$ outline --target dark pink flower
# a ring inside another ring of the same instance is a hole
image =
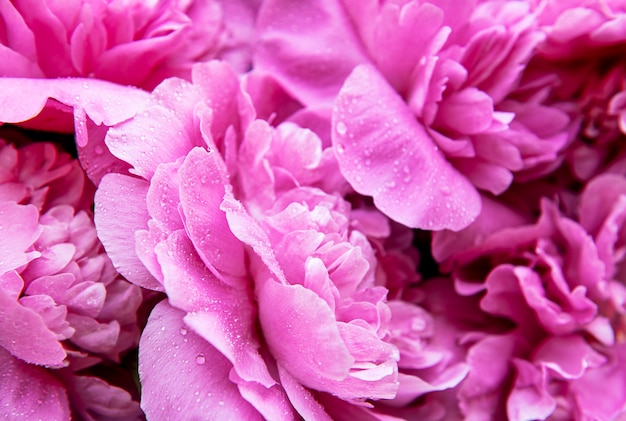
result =
[[[140,1],[108,1],[84,0],[63,4],[45,0],[34,2],[14,1],[7,3],[0,11],[0,17],[4,24],[0,32],[0,76],[38,78],[89,77],[151,89],[167,77],[174,76],[189,77],[192,64],[214,58],[228,59],[243,72],[249,67],[252,29],[256,8],[254,2],[200,0],[186,1],[159,0],[150,2]]]
[[[539,2],[536,8],[539,23],[547,34],[546,39],[537,47],[537,51],[524,73],[519,89],[517,98],[523,102],[530,98],[543,98],[544,103],[566,112],[571,118],[570,132],[571,144],[564,155],[568,166],[576,179],[585,181],[602,172],[625,174],[626,170],[625,152],[622,145],[626,129],[626,105],[625,66],[623,51],[626,45],[626,34],[623,29],[626,11],[621,1],[594,2],[590,1],[561,1]]]
[[[433,234],[433,252],[445,271],[451,271],[459,294],[480,297],[480,310],[513,323],[513,327],[501,333],[486,332],[486,325],[468,334],[463,341],[468,347],[467,362],[471,368],[467,378],[458,388],[459,406],[468,417],[499,417],[507,414],[509,419],[522,420],[554,418],[559,419],[584,419],[592,414],[600,419],[609,420],[626,410],[622,398],[611,394],[600,404],[590,399],[587,390],[600,376],[615,367],[615,388],[623,388],[624,368],[616,355],[622,348],[624,333],[624,285],[618,270],[622,257],[620,249],[623,213],[621,203],[626,196],[622,177],[605,175],[589,183],[579,201],[579,221],[564,217],[553,203],[543,199],[540,218],[533,224],[528,218],[493,200],[485,200],[482,215],[467,228],[457,233],[446,231]]]

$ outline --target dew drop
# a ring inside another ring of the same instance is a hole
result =
[[[205,356],[201,354],[196,357],[196,363],[199,365],[204,365],[206,361]]]
[[[186,328],[185,327],[181,327],[179,332],[182,336],[186,336],[187,334],[188,333]]]
[[[102,155],[104,153],[104,149],[99,145],[94,148],[94,152],[98,155]]]
[[[442,194],[446,196],[449,196],[451,193],[450,187],[448,186],[442,186],[440,189]]]
[[[342,121],[338,122],[336,126],[336,130],[338,134],[343,136],[344,135],[347,133],[347,127],[344,122],[340,122]]]

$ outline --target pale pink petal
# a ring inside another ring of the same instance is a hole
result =
[[[174,79],[168,79],[156,88],[151,95],[142,111],[131,120],[121,123],[108,131],[105,141],[111,152],[114,156],[128,163],[133,167],[132,172],[147,179],[151,178],[159,164],[173,162],[184,156],[195,146],[200,146],[205,143],[197,129],[192,124],[195,106],[200,100],[198,93],[194,87],[185,81]]]
[[[243,398],[249,402],[266,420],[277,419],[296,419],[297,415],[287,394],[282,383],[277,383],[269,388],[255,381],[246,381],[237,375],[236,371],[231,370],[229,376],[230,380],[236,383]]]
[[[193,332],[182,320],[185,313],[173,308],[164,301],[156,306],[152,312],[141,339],[139,357],[139,372],[142,385],[141,406],[150,420],[171,420],[184,418],[202,420],[230,419],[261,420],[260,414],[246,401],[241,397],[236,385],[229,380],[229,375],[232,365],[222,354]]]
[[[393,219],[411,227],[434,230],[445,229],[460,230],[473,221],[480,211],[481,203],[478,193],[468,180],[449,164],[424,129],[416,120],[403,101],[382,78],[375,69],[369,66],[359,66],[348,78],[335,102],[332,138],[342,173],[359,193],[372,196],[378,208]]]
[[[201,148],[194,148],[186,157],[178,173],[181,182],[180,189],[180,203],[186,231],[195,248],[202,259],[209,268],[215,268],[218,272],[230,276],[243,277],[246,272],[243,246],[230,230],[226,218],[226,214],[219,208],[224,197],[225,190],[224,186],[229,182],[224,162],[217,155],[215,151],[207,151]]]
[[[148,94],[138,89],[126,86],[122,86],[103,81],[91,79],[34,79],[0,78],[0,121],[8,123],[16,123],[29,120],[38,115],[44,108],[49,98],[76,109],[81,110],[97,125],[111,126],[134,116],[147,102]]]
[[[41,233],[42,230],[38,223],[38,212],[36,207],[31,205],[27,206],[19,205],[13,202],[2,202],[0,205],[0,230],[2,234],[0,238],[0,273],[19,268],[38,256],[39,252],[31,252],[27,251],[34,243]]]
[[[246,381],[254,381],[270,388],[275,382],[271,377],[259,352],[260,342],[255,330],[256,316],[251,292],[243,279],[237,287],[224,284],[212,274],[194,252],[193,246],[183,231],[179,230],[171,234],[167,241],[158,245],[156,251],[164,276],[164,286],[172,305],[187,312],[184,320],[199,335],[210,343],[232,362],[239,376]]]
[[[280,365],[278,367],[278,373],[280,377],[281,384],[289,397],[291,404],[295,407],[299,414],[301,416],[305,419],[313,419],[323,421],[331,421],[332,419],[325,411],[322,405],[318,402],[315,399],[311,392],[304,387],[286,370]]]
[[[339,333],[334,316],[327,304],[314,293],[299,285],[282,285],[272,279],[268,279],[258,288],[259,316],[266,340],[279,365],[283,367],[303,385],[318,390],[325,390],[334,382],[344,380],[354,362]]]
[[[103,178],[95,197],[95,222],[99,237],[103,244],[116,269],[129,280],[137,285],[156,290],[162,290],[161,286],[146,269],[135,252],[135,239],[132,233],[137,230],[147,228],[147,222],[149,218],[145,202],[149,184],[143,180],[119,174],[108,174]],[[125,197],[124,201],[120,202],[119,197]]]

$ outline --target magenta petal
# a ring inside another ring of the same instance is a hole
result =
[[[153,310],[143,333],[139,347],[139,370],[142,387],[141,406],[150,420],[174,420],[179,419],[214,420],[225,419],[260,420],[263,418],[241,396],[236,386],[228,379],[232,365],[223,355],[196,334],[183,323],[184,313],[171,307],[163,300]]]
[[[58,341],[55,334],[48,329],[43,319],[33,311],[23,306],[4,291],[0,289],[0,345],[17,357],[29,363],[58,368],[63,367],[66,352]]]
[[[510,394],[507,404],[507,412],[508,416],[511,421],[527,421],[547,419],[554,411],[556,407],[556,401],[550,394],[547,389],[545,372],[534,365],[524,360],[514,358],[513,363],[517,371],[514,387]]]
[[[201,148],[194,148],[187,156],[179,171],[180,185],[180,201],[186,230],[198,253],[207,266],[214,267],[218,271],[230,276],[241,277],[245,276],[246,270],[243,245],[233,234],[230,230],[226,218],[225,212],[219,208],[224,197],[225,186],[228,182],[225,164],[214,151],[207,151]]]
[[[81,415],[94,414],[104,417],[110,417],[114,419],[124,419],[133,420],[141,417],[141,412],[138,402],[134,401],[128,392],[120,388],[111,385],[99,378],[87,376],[74,376],[72,380],[74,392],[77,395],[72,396],[72,404],[78,406],[76,400],[80,400]]]
[[[589,344],[580,336],[569,335],[552,337],[542,343],[536,351],[533,360],[536,363],[542,364],[554,371],[563,379],[573,379],[580,378],[589,367],[596,367],[607,361],[604,357],[593,350]]]
[[[130,281],[140,286],[156,290],[162,290],[161,286],[152,276],[141,262],[135,251],[135,231],[147,228],[147,222],[149,218],[145,202],[149,184],[144,180],[119,174],[108,174],[102,180],[95,197],[95,222],[99,237],[103,244],[116,269]]]
[[[376,206],[393,219],[411,227],[433,230],[447,229],[460,230],[472,222],[480,212],[481,201],[477,191],[468,180],[447,162],[425,130],[416,120],[404,102],[372,66],[362,65],[357,67],[347,79],[334,103],[332,138],[341,171],[354,188],[361,194],[373,196]]]
[[[5,419],[40,420],[70,420],[70,410],[67,395],[64,387],[45,369],[27,364],[14,357],[0,347],[0,397],[0,417]]]
[[[283,367],[303,385],[318,390],[326,390],[331,382],[341,381],[347,377],[354,360],[350,354],[339,333],[334,315],[326,303],[313,292],[299,285],[283,285],[269,278],[259,288],[258,294],[260,322],[269,346],[279,365]]]

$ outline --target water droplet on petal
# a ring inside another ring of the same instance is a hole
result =
[[[343,136],[344,135],[347,133],[347,127],[344,122],[339,121],[336,126],[336,130],[338,134]]]
[[[205,356],[201,354],[196,357],[196,362],[198,365],[202,365],[205,364],[206,360]]]
[[[180,329],[180,333],[182,336],[186,336],[187,334],[188,333],[186,328],[185,327],[181,327]]]

